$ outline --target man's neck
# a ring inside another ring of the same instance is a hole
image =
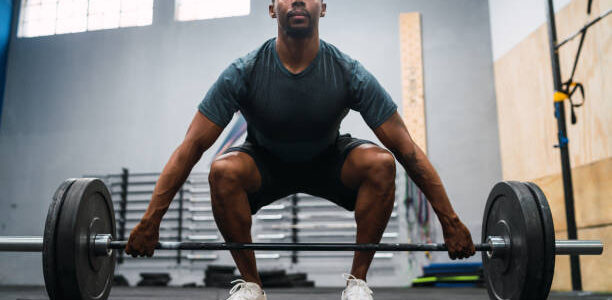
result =
[[[276,40],[276,50],[283,65],[291,72],[295,74],[302,72],[307,68],[317,55],[319,48],[319,35],[316,28],[311,36],[303,38],[296,38],[288,36],[286,33],[279,29],[278,36]]]

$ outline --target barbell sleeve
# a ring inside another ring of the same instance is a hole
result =
[[[556,240],[555,243],[555,255],[599,255],[603,253],[603,245],[601,241],[597,240]]]
[[[0,236],[0,251],[19,252],[42,252],[43,248],[43,238],[39,236]]]

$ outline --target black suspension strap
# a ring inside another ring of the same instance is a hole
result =
[[[575,74],[588,29],[602,19],[610,14],[612,10],[609,10],[591,21],[578,31],[557,45],[556,50],[579,35],[580,35],[580,41],[575,57],[571,74],[568,80],[562,83],[560,90],[555,92],[554,99],[555,102],[561,102],[567,99],[570,103],[571,115],[571,120],[572,124],[576,124],[577,120],[575,108],[582,106],[585,101],[584,87],[582,83],[574,81]],[[582,101],[575,103],[572,97],[576,91],[579,91],[582,97]],[[588,13],[590,14],[592,4],[592,0],[590,0],[588,4]]]

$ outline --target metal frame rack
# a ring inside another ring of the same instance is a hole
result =
[[[252,234],[254,242],[285,242],[296,243],[319,242],[344,242],[353,243],[355,239],[356,225],[353,214],[324,199],[304,194],[294,194],[279,200],[261,209],[253,218]],[[160,229],[160,241],[224,242],[213,219],[207,171],[191,174],[182,188],[178,192],[164,217]],[[148,205],[159,173],[130,173],[126,168],[120,173],[94,176],[102,179],[108,185],[115,206],[118,238],[126,241],[132,229],[140,220]],[[145,262],[122,254],[118,261],[120,267],[136,268],[162,264],[172,269],[201,270],[208,264],[233,264],[229,251],[199,251],[178,250],[156,252],[152,259]],[[317,266],[345,268],[344,258],[349,260],[353,255],[349,252],[317,252],[280,251],[255,253],[261,268],[289,268],[318,270]],[[397,200],[388,226],[381,242],[400,243],[400,226],[398,208],[401,201]],[[394,253],[376,253],[375,260],[383,263],[385,269],[393,269],[399,267],[394,258],[399,259],[399,255]]]

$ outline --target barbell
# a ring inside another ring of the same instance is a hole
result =
[[[110,293],[116,260],[116,250],[124,249],[127,242],[115,240],[116,232],[113,205],[109,191],[101,180],[93,178],[67,179],[57,190],[50,205],[42,237],[0,237],[0,251],[42,252],[45,286],[50,299],[61,299],[106,300]],[[536,184],[526,182],[507,181],[496,184],[489,195],[484,212],[482,232],[482,243],[475,245],[477,251],[482,251],[483,266],[487,289],[491,299],[546,299],[550,290],[554,271],[555,255],[600,255],[603,251],[602,241],[580,240],[555,240],[552,216],[545,196]],[[155,248],[162,250],[265,250],[310,251],[447,251],[446,245],[433,243],[419,244],[396,244],[304,243],[210,243],[188,242],[159,242]]]

